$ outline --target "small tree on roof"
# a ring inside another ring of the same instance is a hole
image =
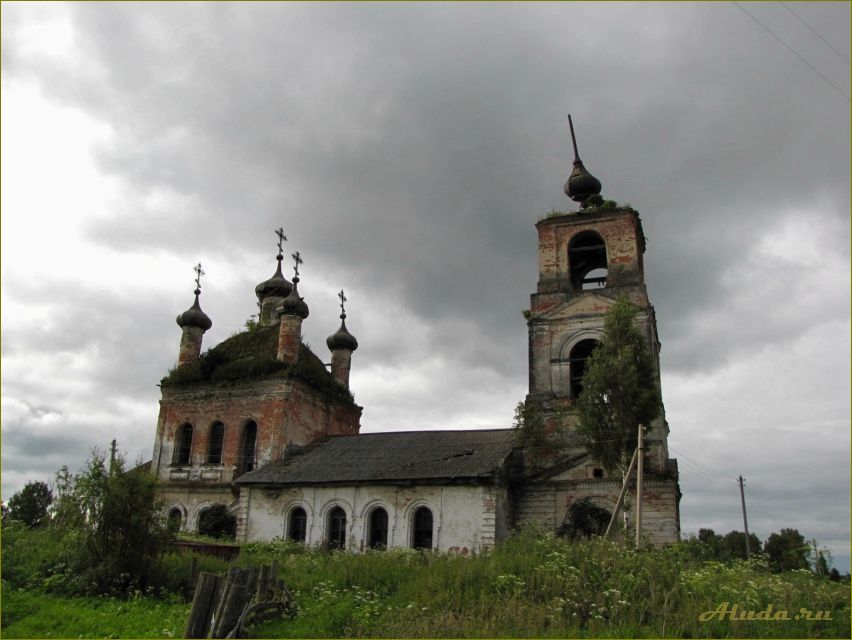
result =
[[[622,296],[605,316],[603,337],[586,362],[585,371],[582,381],[582,391],[576,401],[579,418],[579,431],[586,436],[589,453],[610,472],[617,469],[624,473],[629,459],[636,446],[638,424],[647,425],[660,414],[662,405],[652,360],[646,340],[633,323],[639,309]]]

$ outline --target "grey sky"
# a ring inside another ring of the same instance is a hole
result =
[[[193,263],[205,264],[202,305],[215,324],[204,338],[207,347],[234,333],[255,310],[253,286],[274,271],[275,229],[281,224],[305,260],[300,288],[312,310],[304,332],[319,355],[326,358],[324,338],[337,328],[335,292],[344,287],[350,299],[348,325],[362,344],[353,361],[352,388],[364,411],[364,430],[510,426],[514,404],[526,394],[526,328],[521,314],[537,281],[535,221],[550,210],[576,207],[561,193],[572,159],[565,113],[574,117],[582,157],[609,197],[639,209],[648,240],[646,274],[663,344],[663,389],[674,449],[681,460],[684,532],[708,525],[724,532],[741,525],[735,476],[744,474],[755,503],[750,523],[760,536],[790,525],[830,546],[842,567],[849,568],[849,270],[850,151],[849,102],[732,3],[407,4],[147,3],[3,4],[3,497],[32,479],[48,479],[60,464],[79,466],[91,446],[105,447],[113,436],[132,458],[150,456],[157,413],[157,382],[176,360],[179,332],[173,318],[191,303]],[[849,66],[779,3],[743,6],[849,96]],[[849,58],[848,3],[793,3],[792,9]]]

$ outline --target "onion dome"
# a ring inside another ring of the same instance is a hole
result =
[[[358,347],[358,343],[355,337],[350,334],[347,329],[345,323],[346,314],[342,313],[340,316],[342,322],[340,327],[337,332],[327,338],[326,342],[329,349],[333,351],[340,349],[347,349],[354,352]]]
[[[577,146],[571,116],[569,115],[569,124],[571,132],[574,155],[573,169],[571,174],[565,184],[564,189],[565,192],[573,201],[581,203],[581,207],[589,198],[600,194],[602,186],[599,180],[589,173],[584,166],[578,154]]]
[[[181,328],[186,327],[196,327],[205,331],[211,328],[212,322],[210,318],[204,313],[200,307],[199,300],[200,289],[195,289],[195,300],[192,306],[187,310],[177,316],[176,321]]]
[[[298,295],[297,285],[299,281],[299,276],[294,276],[292,284],[292,289],[284,299],[280,308],[282,315],[292,315],[297,316],[303,319],[307,318],[309,314],[309,309],[303,298]]]
[[[255,289],[258,300],[262,302],[266,298],[270,296],[283,297],[287,297],[293,288],[293,286],[283,275],[281,269],[281,262],[284,256],[279,253],[276,258],[278,262],[276,270],[273,276],[267,280],[258,284]]]

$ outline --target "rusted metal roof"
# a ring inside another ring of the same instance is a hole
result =
[[[348,436],[333,436],[290,453],[283,459],[243,475],[236,480],[237,484],[284,485],[307,484],[374,483],[462,481],[485,481],[493,478],[514,447],[514,431],[510,429],[489,430],[391,432],[371,433]]]

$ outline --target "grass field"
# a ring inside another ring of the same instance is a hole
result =
[[[835,583],[806,571],[772,574],[761,559],[723,563],[703,561],[700,546],[690,543],[637,552],[604,540],[573,541],[528,535],[513,539],[492,552],[469,557],[405,550],[356,554],[310,550],[282,542],[246,545],[236,563],[244,566],[279,560],[279,572],[295,595],[300,610],[294,618],[271,621],[253,629],[255,637],[851,637],[849,584]],[[158,598],[137,594],[128,599],[73,597],[48,592],[53,584],[48,577],[41,589],[35,579],[20,586],[3,581],[2,636],[10,638],[39,637],[181,637],[189,606],[177,595]],[[786,611],[791,620],[735,620],[717,614],[702,622],[698,616],[717,610],[724,603],[753,611]],[[801,616],[801,609],[825,613],[830,619],[808,620]]]

